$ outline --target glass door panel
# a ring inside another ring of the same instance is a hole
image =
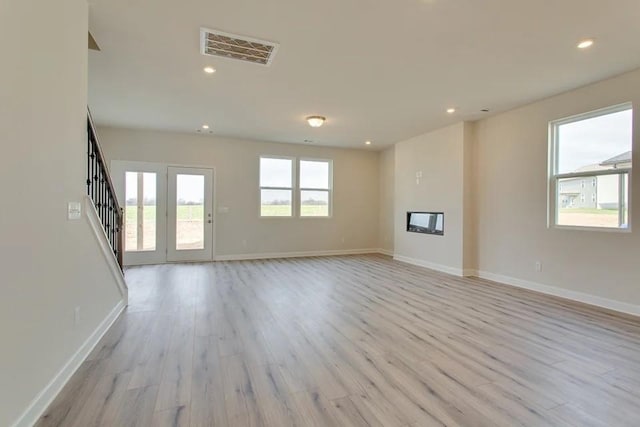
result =
[[[166,262],[166,166],[151,163],[137,162],[113,161],[111,167],[112,178],[119,200],[120,205],[124,210],[124,261],[125,265],[134,265]]]
[[[213,171],[209,169],[168,167],[169,206],[168,211],[168,239],[167,261],[204,261],[213,259],[213,214],[212,210],[213,186]]]
[[[205,189],[205,179],[204,175],[198,175],[176,174],[176,250],[185,250],[204,249],[205,219],[204,205]]]
[[[156,190],[157,174],[145,172],[133,172],[127,171],[125,179],[125,190],[126,194],[125,207],[125,251],[129,252],[134,251],[156,251],[156,230],[157,194]],[[143,197],[137,197],[140,193]]]

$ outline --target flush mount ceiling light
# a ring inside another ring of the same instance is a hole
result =
[[[580,49],[586,49],[594,45],[594,40],[592,39],[586,39],[581,41],[580,41],[577,46]]]
[[[445,111],[449,114],[452,114],[456,112],[456,109],[454,108],[449,108]]]
[[[372,142],[368,140],[369,141],[365,141],[365,145],[371,145],[372,143]]]
[[[322,116],[309,116],[305,118],[307,119],[306,120],[310,126],[316,128],[322,126],[326,120],[326,118]]]
[[[216,72],[216,69],[210,66],[208,66],[204,68],[204,72],[208,74],[212,74]]]
[[[202,124],[202,129],[209,129],[209,125],[205,124],[203,126]]]

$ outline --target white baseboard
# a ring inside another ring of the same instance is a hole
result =
[[[329,256],[352,255],[378,253],[379,249],[375,248],[369,249],[357,249],[335,250],[311,251],[290,252],[268,253],[241,254],[229,255],[218,255],[215,257],[215,261],[224,261],[247,260],[265,259],[288,258],[308,257]]]
[[[381,254],[393,257],[394,256],[394,252],[391,250],[384,249],[382,248],[378,248],[376,251]]]
[[[525,280],[483,271],[475,271],[474,276],[484,279],[515,287],[529,290],[595,306],[631,315],[640,316],[640,306],[601,297],[589,294],[558,287],[546,285]]]
[[[126,306],[124,300],[121,300],[98,326],[94,331],[54,377],[35,398],[24,412],[11,427],[30,427],[34,425],[53,401],[72,376],[89,355],[94,348],[115,321]]]
[[[93,202],[89,196],[85,196],[85,210],[87,218],[97,242],[104,256],[108,266],[114,278],[126,305],[128,304],[128,288],[117,260],[111,248],[106,234],[104,230]]]
[[[394,255],[394,260],[410,264],[419,266],[438,271],[457,276],[463,276],[463,270],[458,268],[452,267],[417,259],[399,255]]]

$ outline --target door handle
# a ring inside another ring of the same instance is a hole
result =
[[[212,220],[210,219],[207,221],[210,225],[212,222]]]

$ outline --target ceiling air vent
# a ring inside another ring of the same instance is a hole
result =
[[[201,28],[200,40],[201,44],[201,54],[209,56],[219,56],[268,66],[271,64],[279,45],[275,43],[227,33],[216,30]]]

